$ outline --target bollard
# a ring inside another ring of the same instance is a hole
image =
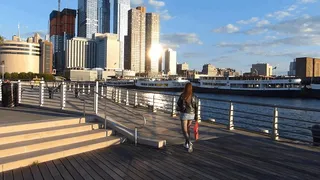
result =
[[[121,104],[121,89],[119,87],[118,92],[118,103]]]
[[[42,107],[44,103],[44,82],[42,81],[40,81],[39,94],[39,106]]]
[[[176,117],[176,97],[173,97],[172,100],[172,106],[171,117]]]
[[[155,105],[155,94],[153,95],[153,99],[152,112],[155,113],[157,111]]]
[[[232,102],[230,102],[229,115],[229,119],[228,130],[234,130],[234,107]]]
[[[22,99],[22,89],[21,82],[22,81],[18,80],[18,104],[20,104],[22,100],[21,97]],[[1,82],[0,84],[0,90],[1,88]],[[1,92],[0,94],[1,96]]]
[[[85,92],[85,85],[83,83],[82,89],[82,93],[84,96]]]
[[[126,94],[126,105],[129,106],[129,91],[127,89]]]
[[[2,101],[2,80],[0,80],[0,101]]]
[[[138,93],[136,91],[134,99],[134,107],[137,107],[138,105]]]
[[[94,110],[95,114],[98,114],[98,97],[99,83],[97,80],[96,83],[94,91]]]
[[[200,122],[201,122],[201,101],[202,100],[198,99],[197,106],[197,121]]]
[[[278,124],[278,109],[276,106],[274,109],[273,127],[272,134],[272,139],[276,141],[279,140]]]
[[[66,103],[66,85],[63,81],[60,88],[60,106],[62,110],[65,109]]]

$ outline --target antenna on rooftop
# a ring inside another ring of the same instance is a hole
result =
[[[18,23],[18,36],[20,40],[20,23]]]

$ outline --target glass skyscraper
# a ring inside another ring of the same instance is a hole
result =
[[[111,14],[110,9],[111,7],[110,0],[99,0],[98,3],[98,26],[99,24],[98,32],[101,33],[108,33],[112,32],[110,30]]]
[[[120,42],[120,68],[123,69],[124,67],[124,37],[127,36],[128,32],[128,12],[130,9],[130,0],[114,0],[114,14],[113,29],[113,33],[118,34],[118,38]]]
[[[78,36],[80,37],[91,38],[93,34],[98,32],[98,23],[99,25],[98,16],[98,0],[78,0]]]

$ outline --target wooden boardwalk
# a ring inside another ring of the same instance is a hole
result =
[[[199,141],[194,144],[195,150],[191,154],[185,151],[181,145],[175,145],[169,146],[162,150],[154,149],[142,146],[135,147],[131,143],[127,143],[112,147],[48,162],[10,171],[0,174],[0,180],[18,180],[22,179],[33,180],[46,179],[50,180],[71,179],[79,180],[102,179],[146,179],[144,180],[154,179],[241,179],[320,179],[320,153],[314,151],[306,150],[278,143],[265,138],[241,135],[234,135],[206,141]]]

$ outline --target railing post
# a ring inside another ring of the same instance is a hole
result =
[[[121,89],[119,87],[118,94],[118,103],[121,104]]]
[[[234,107],[232,102],[230,102],[229,115],[229,119],[228,130],[234,130]]]
[[[90,89],[91,87],[89,83],[88,86],[87,94],[90,94]]]
[[[135,142],[135,146],[137,146],[138,142],[138,130],[139,129],[135,128],[135,137],[134,135]]]
[[[73,88],[74,86],[71,82],[70,84],[71,90],[69,91],[73,91]]]
[[[0,101],[2,101],[2,80],[0,80]]]
[[[129,106],[129,91],[127,89],[126,94],[126,105]]]
[[[42,81],[40,81],[39,94],[39,106],[42,107],[44,103],[44,82]]]
[[[176,98],[175,95],[172,99],[172,106],[171,117],[176,117],[176,104],[175,106],[176,102]]]
[[[70,91],[70,84],[66,83],[67,91]]]
[[[18,82],[18,104],[20,104],[21,103],[22,93],[21,81],[19,79]],[[1,88],[1,82],[0,84],[0,90]],[[0,91],[0,97],[1,95],[1,89]]]
[[[62,82],[60,89],[60,101],[61,99],[60,104],[60,106],[62,110],[65,109],[66,103],[66,86],[65,82]]]
[[[278,123],[278,109],[276,106],[274,109],[273,127],[272,134],[272,139],[277,141],[278,139],[279,141]]]
[[[101,99],[105,98],[103,97],[104,95],[104,86],[102,84],[101,89]]]
[[[201,101],[202,100],[198,99],[197,104],[197,121],[200,122],[201,122]]]
[[[118,88],[114,87],[114,100],[117,104],[118,98]]]
[[[135,92],[134,103],[134,107],[137,107],[138,105],[138,94],[139,93]]]
[[[154,93],[153,98],[152,111],[153,112],[155,113],[157,111],[155,105],[155,95]]]
[[[99,83],[100,82],[96,81],[95,89],[94,92],[95,90],[94,97],[94,110],[95,114],[98,114],[98,95]]]
[[[84,96],[85,92],[85,85],[83,83],[82,89],[82,93]]]

